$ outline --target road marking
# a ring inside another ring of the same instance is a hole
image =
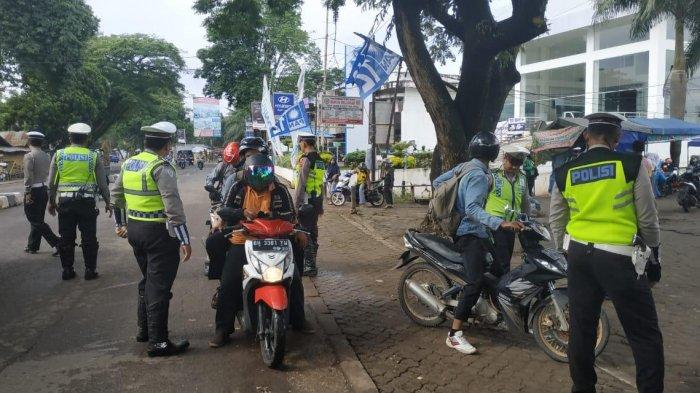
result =
[[[138,284],[139,281],[133,281],[135,282],[130,282],[126,283],[118,284],[106,287],[100,289],[100,291],[103,290],[113,289],[123,287],[134,285]]]
[[[616,379],[628,385],[634,389],[636,389],[636,384],[627,379],[627,376],[622,373],[615,371],[610,370],[605,368],[598,365],[596,365],[596,367]]]

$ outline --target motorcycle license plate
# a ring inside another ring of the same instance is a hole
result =
[[[252,240],[253,251],[271,252],[274,251],[287,251],[289,248],[289,244],[287,240],[275,239],[266,239],[262,240]]]

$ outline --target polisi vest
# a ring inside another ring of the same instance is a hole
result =
[[[127,207],[127,214],[129,218],[140,221],[161,222],[166,222],[165,207],[156,183],[153,177],[153,171],[161,165],[167,165],[166,161],[151,152],[145,151],[130,158],[122,165],[121,174]]]
[[[519,173],[512,183],[506,176],[501,168],[492,173],[493,183],[493,187],[488,196],[485,208],[486,212],[491,215],[505,219],[512,220],[516,214],[521,212],[522,200],[526,187],[524,174]],[[517,213],[506,213],[506,207],[507,207]]]
[[[321,197],[326,172],[325,167],[325,163],[317,152],[309,152],[301,156],[310,160],[310,168],[305,187],[306,194],[310,197]],[[298,172],[301,173],[301,165],[299,162],[298,167]]]
[[[567,232],[575,240],[591,243],[619,245],[631,245],[637,230],[637,219],[634,201],[634,185],[642,158],[622,153],[613,152],[603,148],[597,148],[584,153],[578,158],[565,164],[556,170],[557,185],[569,205],[570,219],[567,225]]]
[[[59,196],[71,197],[82,188],[85,192],[85,196],[94,196],[97,186],[95,172],[95,168],[98,161],[96,152],[91,151],[87,148],[79,146],[71,146],[57,151],[55,157],[57,169],[56,174],[58,177],[58,188]]]

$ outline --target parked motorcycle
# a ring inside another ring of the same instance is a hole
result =
[[[673,169],[666,179],[660,191],[661,191],[662,196],[667,196],[672,194],[678,191],[681,187],[681,182],[678,169]]]
[[[533,335],[538,346],[552,359],[562,362],[568,362],[567,352],[569,337],[568,297],[566,287],[556,284],[557,280],[567,278],[567,262],[563,254],[555,250],[544,248],[540,243],[551,239],[549,232],[544,226],[521,214],[520,220],[527,228],[518,235],[524,250],[522,265],[499,278],[490,273],[485,274],[482,294],[473,309],[469,322],[479,325],[485,325]],[[465,282],[461,254],[455,251],[450,241],[431,234],[408,230],[404,236],[404,242],[407,249],[401,256],[401,263],[395,268],[408,267],[399,281],[398,296],[401,307],[405,314],[416,323],[423,326],[438,326],[448,318],[453,319],[458,296]],[[601,310],[597,334],[595,354],[599,355],[607,345],[610,329],[608,318],[605,312]],[[493,249],[487,255],[487,261],[493,264]]]
[[[330,196],[331,203],[336,206],[343,206],[351,197],[351,188],[349,185],[350,177],[352,176],[352,172],[345,172],[340,178]],[[371,182],[371,188],[365,188],[365,199],[373,206],[378,207],[384,205],[383,186],[383,182],[381,181]]]
[[[685,212],[689,212],[692,207],[700,206],[698,198],[698,190],[700,187],[700,177],[697,173],[693,171],[693,168],[688,168],[680,177],[680,187],[677,196],[677,202],[682,207]]]

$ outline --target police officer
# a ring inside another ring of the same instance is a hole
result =
[[[589,123],[584,135],[589,149],[577,158],[564,164],[554,172],[555,184],[551,201],[550,222],[558,247],[568,251],[568,287],[570,314],[569,366],[574,392],[595,392],[596,374],[594,369],[596,333],[602,303],[606,295],[612,300],[632,349],[637,369],[636,382],[639,392],[663,392],[664,364],[662,336],[650,287],[660,280],[660,264],[648,262],[644,276],[637,274],[631,257],[633,253],[633,238],[638,234],[657,256],[660,239],[659,223],[650,181],[641,163],[641,157],[613,151],[621,137],[621,119],[614,114],[596,113],[587,116]]]
[[[136,338],[138,342],[149,342],[147,352],[150,357],[175,355],[189,348],[189,342],[185,340],[175,343],[170,341],[168,335],[168,313],[172,286],[178,270],[181,249],[184,255],[183,262],[190,259],[191,247],[182,200],[179,195],[175,168],[163,158],[170,152],[173,136],[176,132],[176,126],[169,122],[160,122],[141,129],[145,132],[145,151],[126,160],[112,191],[116,212],[116,233],[121,237],[127,237],[132,248],[143,277],[138,286],[138,305],[137,312],[138,332]]]
[[[59,250],[63,271],[62,276],[63,280],[70,280],[76,276],[73,266],[76,236],[76,227],[80,230],[82,251],[85,265],[84,280],[91,280],[98,277],[96,267],[99,244],[96,237],[96,221],[99,211],[96,206],[98,191],[105,201],[105,211],[112,217],[110,197],[103,166],[99,161],[97,153],[87,148],[91,127],[83,123],[76,123],[68,127],[70,146],[57,151],[53,158],[49,174],[50,188],[48,211],[53,216],[58,210],[58,219],[60,239]]]
[[[493,186],[487,198],[485,210],[488,214],[508,221],[517,220],[518,213],[530,214],[530,204],[526,178],[520,169],[529,151],[522,147],[507,145],[502,147],[503,155],[503,162],[501,167],[492,171]],[[500,227],[492,232],[495,245],[495,254],[496,263],[493,270],[495,274],[500,275],[510,271],[510,263],[514,247],[516,235],[514,231],[504,229]]]
[[[44,134],[38,131],[31,131],[27,133],[29,144],[30,152],[26,154],[23,159],[24,182],[25,188],[25,198],[24,208],[25,214],[30,224],[30,231],[27,246],[24,251],[31,254],[35,254],[39,250],[42,237],[46,240],[51,247],[57,249],[53,256],[58,256],[58,248],[59,239],[44,220],[48,200],[47,181],[51,157],[41,149],[44,141]]]
[[[314,277],[317,275],[316,260],[316,256],[318,248],[318,222],[319,216],[323,214],[323,207],[325,171],[325,164],[317,151],[315,146],[316,142],[315,137],[311,136],[301,136],[299,144],[302,154],[297,165],[298,179],[296,183],[295,196],[294,200],[298,209],[305,204],[309,204],[313,207],[313,211],[300,218],[300,224],[311,232],[311,239],[304,251],[304,264],[303,275]]]

